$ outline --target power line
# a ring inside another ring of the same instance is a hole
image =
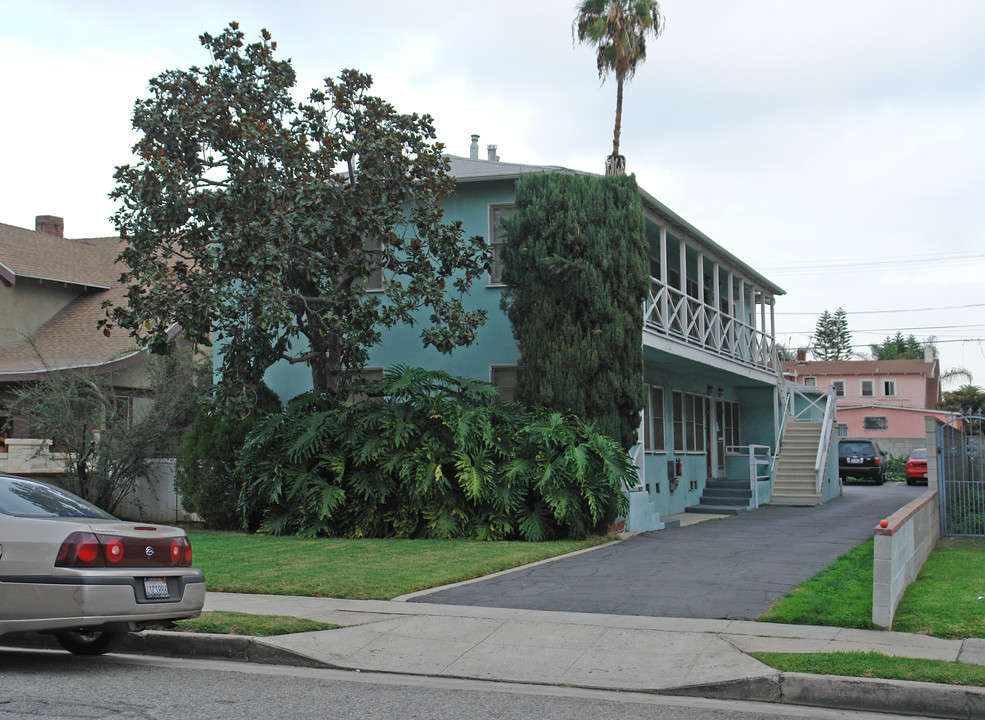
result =
[[[962,305],[905,309],[885,310],[853,311],[846,311],[846,315],[862,315],[903,313],[933,311],[965,309],[985,307],[985,303]],[[823,313],[813,312],[785,312],[777,311],[774,315],[807,316],[819,316]]]
[[[985,253],[964,253],[966,254],[913,256],[893,259],[879,259],[835,262],[827,263],[796,264],[765,266],[758,268],[762,273],[776,274],[821,273],[834,271],[847,272],[867,270],[875,267],[879,268],[896,267],[915,265],[946,264],[958,262],[964,263],[985,261]]]

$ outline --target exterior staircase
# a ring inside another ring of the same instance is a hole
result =
[[[724,479],[709,479],[697,505],[686,507],[684,512],[691,513],[716,514],[723,515],[734,515],[748,510],[752,502],[752,494],[748,481],[736,481]]]
[[[822,421],[812,422],[797,422],[788,416],[780,447],[774,479],[770,505],[816,505],[822,502],[822,494],[816,491],[815,466],[823,425]]]

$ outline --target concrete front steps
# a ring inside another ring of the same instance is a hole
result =
[[[684,508],[686,513],[696,513],[726,515],[735,515],[748,509],[752,501],[752,494],[748,481],[736,481],[724,479],[709,479],[697,505]]]
[[[822,431],[822,422],[797,422],[788,416],[781,444],[770,503],[774,505],[819,505],[822,501],[821,493],[816,491],[815,480],[815,464]]]

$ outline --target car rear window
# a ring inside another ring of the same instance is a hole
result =
[[[924,448],[923,450],[914,450],[911,455],[911,459],[917,459],[917,460],[921,459],[926,460],[927,458],[927,452]]]
[[[841,456],[875,454],[871,443],[863,442],[842,442],[839,446]]]
[[[48,485],[19,478],[0,477],[0,512],[9,515],[28,517],[68,517],[114,519],[114,517],[88,502],[64,490]]]

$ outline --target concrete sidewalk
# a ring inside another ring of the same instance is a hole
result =
[[[206,609],[295,616],[341,625],[341,629],[259,639],[252,641],[277,657],[296,656],[301,663],[356,670],[664,693],[835,707],[858,710],[916,713],[932,717],[985,717],[985,689],[920,683],[780,673],[747,655],[759,651],[807,653],[843,651],[872,651],[890,655],[985,664],[985,640],[948,640],[902,633],[736,621],[591,614],[379,601],[363,601],[297,597],[208,593]]]

